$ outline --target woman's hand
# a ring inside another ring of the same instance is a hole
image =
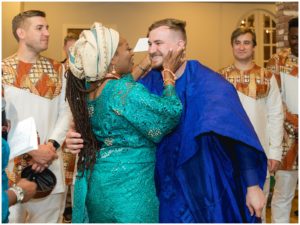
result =
[[[151,63],[152,65],[151,59],[149,54],[146,54],[146,55],[139,64],[138,66],[139,66],[141,70],[142,70],[146,73],[147,72],[151,69]]]
[[[151,59],[149,55],[150,54],[147,54],[138,65],[133,68],[132,73],[133,79],[136,80],[145,75],[151,70]]]
[[[35,182],[27,180],[28,179],[22,178],[17,184],[17,186],[21,187],[23,189],[24,193],[24,200],[23,198],[22,203],[24,203],[28,201],[36,194],[37,184]]]
[[[176,50],[174,50],[170,49],[167,55],[164,59],[163,64],[163,69],[169,70],[173,72],[174,73],[177,71],[184,62],[185,49],[180,47]]]
[[[66,136],[66,140],[65,141],[67,150],[68,150],[73,154],[78,154],[81,150],[83,147],[83,140],[80,133],[78,133],[72,129],[71,129],[67,132]]]

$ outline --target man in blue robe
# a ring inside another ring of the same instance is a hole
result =
[[[184,108],[179,126],[172,133],[163,138],[157,149],[155,178],[157,194],[160,202],[160,222],[167,223],[192,223],[257,222],[266,201],[262,189],[265,180],[267,168],[267,159],[256,134],[239,100],[235,88],[220,75],[214,72],[197,61],[188,60],[176,72],[176,91],[182,102]],[[173,19],[166,19],[153,23],[149,29],[149,51],[153,69],[143,78],[139,81],[154,94],[161,95],[163,90],[163,81],[161,73],[164,58],[171,49],[185,48],[186,42],[185,22]],[[70,130],[67,134],[67,148],[75,152],[81,148],[83,141],[79,134]],[[142,71],[146,69],[139,66]]]
[[[215,222],[255,222],[260,215],[265,201],[262,190],[266,175],[267,163],[265,154],[254,130],[240,102],[234,87],[219,75],[197,61],[187,60],[176,73],[176,90],[183,104],[184,108],[180,123],[176,130],[164,138],[157,148],[156,160],[156,174],[155,178],[157,193],[160,203],[160,222],[184,223],[189,222],[197,223],[202,222],[210,223]],[[185,22],[173,19],[166,19],[154,23],[150,26],[148,34],[149,40],[149,52],[152,62],[152,70],[140,81],[153,93],[161,95],[163,90],[163,82],[161,74],[163,60],[170,48],[174,50],[180,47],[185,47],[186,43]]]

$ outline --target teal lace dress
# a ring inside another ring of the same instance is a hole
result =
[[[178,124],[181,114],[182,106],[173,86],[166,86],[162,97],[151,94],[140,84],[135,82],[130,74],[119,80],[112,80],[108,81],[101,94],[94,100],[88,101],[88,108],[93,130],[96,136],[97,140],[103,143],[89,181],[88,180],[89,173],[87,170],[83,178],[77,177],[75,184],[74,205],[72,222],[79,223],[85,222],[96,223],[158,223],[158,200],[155,193],[154,177],[155,152],[157,143]]]

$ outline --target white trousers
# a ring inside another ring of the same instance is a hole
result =
[[[62,223],[63,214],[65,206],[65,193],[59,193],[55,194],[51,194],[45,198],[37,199],[31,199],[29,202],[21,204],[17,204],[9,208],[10,213],[9,218],[9,223]]]
[[[297,184],[298,176],[298,170],[288,171],[286,171],[280,170],[276,172],[275,177],[275,185],[272,200],[271,206],[272,216],[272,223],[289,223],[290,221],[290,214],[292,205],[292,201],[294,197]]]
[[[266,200],[267,200],[270,192],[270,175],[268,178],[267,177],[264,185],[263,190]],[[262,223],[266,223],[266,210],[267,204],[266,204],[263,209],[262,214]]]

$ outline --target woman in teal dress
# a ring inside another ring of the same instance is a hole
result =
[[[90,30],[83,31],[71,51],[66,94],[73,116],[76,130],[82,134],[84,142],[83,147],[78,156],[78,172],[75,184],[73,215],[72,222],[79,223],[85,222],[98,223],[158,223],[158,201],[155,193],[154,178],[154,169],[156,144],[177,125],[180,118],[182,107],[180,101],[176,95],[174,86],[175,82],[175,77],[172,71],[176,71],[182,62],[181,58],[182,52],[170,52],[164,65],[163,77],[165,82],[165,89],[161,97],[149,93],[142,85],[134,81],[145,72],[150,65],[149,59],[143,61],[139,66],[133,69],[132,52],[126,40],[119,37],[119,33],[96,22]]]

